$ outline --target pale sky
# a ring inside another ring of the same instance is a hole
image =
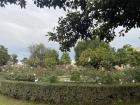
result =
[[[59,50],[59,46],[57,43],[53,42],[48,42],[48,38],[45,36],[47,32],[52,30],[54,26],[58,25],[57,24],[58,18],[62,16],[65,16],[65,12],[62,10],[56,9],[58,10],[50,9],[42,9],[35,7],[30,1],[26,9],[21,9],[20,7],[16,6],[9,5],[4,8],[0,7],[0,45],[4,45],[9,50],[10,54],[16,54],[20,57],[18,58],[21,59],[24,57],[28,57],[29,55],[28,47],[32,44],[38,43],[42,43],[45,44],[46,47],[49,47]],[[130,44],[134,46],[135,47],[140,47],[140,38],[139,40],[140,34],[140,29],[134,29],[127,33],[125,37],[116,37],[115,39],[111,44],[112,46],[117,48],[121,47],[126,44]],[[70,54],[71,58],[74,59],[74,51],[72,50]]]

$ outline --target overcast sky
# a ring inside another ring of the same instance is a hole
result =
[[[65,12],[62,10],[56,9],[58,10],[48,9],[41,9],[36,7],[30,2],[27,7],[26,9],[20,9],[19,7],[15,6],[6,6],[6,8],[1,8],[0,6],[0,45],[3,45],[9,49],[10,54],[14,53],[18,55],[20,59],[29,56],[28,46],[35,43],[42,43],[46,45],[46,47],[51,47],[57,50],[59,50],[59,45],[56,43],[52,42],[48,42],[48,38],[45,35],[47,32],[52,30],[55,25],[56,27],[58,19],[61,16],[65,16]],[[135,47],[140,47],[140,38],[139,40],[140,34],[140,29],[133,29],[124,37],[117,37],[111,44],[112,46],[117,48],[121,47],[125,44],[130,44],[134,46]],[[71,51],[70,55],[74,60],[74,52],[72,49],[72,53]]]

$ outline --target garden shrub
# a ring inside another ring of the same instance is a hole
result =
[[[57,83],[58,82],[58,78],[56,76],[52,76],[49,78],[49,82],[52,83]]]
[[[132,73],[133,73],[134,80],[136,80],[136,82],[140,82],[140,68],[135,68]]]
[[[41,75],[38,79],[38,82],[49,82],[50,81],[49,77],[42,76],[41,78]]]
[[[124,84],[135,83],[139,83],[140,81],[140,67],[131,68],[127,70],[117,71],[118,70],[107,71],[101,68],[101,70],[98,70],[94,68],[88,67],[79,67],[76,69],[71,69],[65,70],[62,65],[61,67],[60,65],[53,68],[54,69],[48,68],[50,67],[40,69],[36,68],[26,67],[18,68],[9,66],[5,66],[1,68],[2,70],[0,73],[0,78],[3,79],[9,80],[24,81],[34,82],[36,80],[37,82],[41,82],[54,83],[59,82],[59,79],[60,76],[71,76],[70,79],[71,81],[68,82],[75,82],[77,83],[82,82],[86,83],[84,82],[95,84]],[[61,82],[67,82],[65,81],[60,81]],[[58,78],[56,78],[57,76]]]
[[[70,80],[73,81],[80,81],[81,80],[80,73],[76,72],[74,73],[72,73],[71,76]]]
[[[16,73],[6,73],[4,78],[8,80],[12,80],[21,81],[25,81],[34,82],[35,80],[35,76],[32,74]]]
[[[37,101],[46,103],[50,104],[69,105],[112,105],[119,100],[121,100],[127,103],[139,101],[140,97],[140,84],[122,85],[104,85],[78,84],[64,84],[59,83],[51,84],[35,83],[10,81],[0,81],[0,90],[1,94],[7,95],[15,98],[19,98],[21,99]]]

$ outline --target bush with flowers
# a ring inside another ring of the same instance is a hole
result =
[[[110,71],[102,70],[98,70],[91,68],[78,67],[77,69],[67,69],[63,68],[60,66],[53,67],[53,69],[48,67],[49,68],[33,68],[28,66],[17,68],[19,67],[9,66],[4,66],[1,70],[0,74],[0,78],[8,80],[21,81],[38,82],[44,82],[48,83],[55,82],[64,82],[89,83],[102,85],[103,84],[124,84],[139,83],[140,81],[140,68],[138,67],[133,68],[125,70],[120,71],[114,70]],[[66,78],[67,80],[64,79]]]

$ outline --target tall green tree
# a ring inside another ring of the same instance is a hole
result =
[[[133,54],[132,56],[133,49],[131,45],[127,44],[128,45],[124,45],[123,47],[118,49],[116,53],[116,57],[117,57],[116,61],[117,65],[123,65],[121,64],[125,65],[130,64],[131,61],[133,57],[132,58]]]
[[[131,59],[129,63],[131,66],[140,66],[140,52],[134,51],[132,52],[131,53]]]
[[[121,64],[126,65],[128,64],[133,67],[134,66],[140,66],[140,52],[136,51],[131,45],[124,45],[123,47],[118,49],[116,53],[116,58],[117,56],[116,63],[118,65],[123,65]]]
[[[10,61],[14,63],[12,64],[16,64],[18,61],[18,56],[16,54],[12,54],[10,57]]]
[[[94,39],[96,35],[97,36],[102,40],[104,40],[108,42],[112,41],[115,38],[116,34],[115,29],[119,27],[120,26],[124,27],[123,28],[119,33],[123,36],[126,33],[133,28],[139,28],[140,26],[140,11],[140,6],[138,5],[140,2],[140,1],[136,0],[78,0],[80,1],[74,0],[73,3],[70,4],[73,9],[77,9],[78,7],[78,10],[70,12],[67,13],[66,17],[63,18],[63,17],[59,19],[58,24],[55,31],[53,32],[49,32],[48,35],[50,36],[50,40],[59,42],[59,43],[61,46],[61,50],[65,49],[70,50],[69,48],[74,46],[79,39],[84,39],[82,40],[89,39]],[[64,39],[65,39],[65,41],[61,41]],[[69,0],[65,0],[67,1]]]
[[[116,63],[117,61],[117,65],[121,66],[123,64],[124,65],[128,64],[129,60],[130,60],[129,56],[130,56],[128,52],[125,50],[121,48],[122,49],[118,49],[117,52],[116,57],[117,55]]]
[[[78,42],[74,49],[75,51],[75,59],[78,64],[79,58],[80,57],[82,52],[88,49],[90,49],[94,50],[99,47],[102,47],[107,49],[111,49],[112,48],[108,45],[110,44],[108,44],[103,41],[101,41],[97,38],[94,40],[80,41]]]
[[[71,64],[71,60],[69,54],[70,53],[64,52],[63,53],[61,57],[60,62],[62,64]]]
[[[47,49],[45,53],[45,65],[48,66],[53,66],[58,64],[59,62],[59,56],[56,50],[48,48]]]
[[[130,65],[131,66],[140,66],[140,52],[136,51],[131,45],[124,45],[122,49],[125,50],[127,56],[124,55],[123,58],[127,58],[126,63]]]
[[[6,49],[4,46],[0,45],[0,66],[6,65],[10,58],[10,55],[8,53],[7,47]]]
[[[35,44],[30,46],[29,45],[30,57],[30,62],[33,62],[31,63],[36,64],[42,66],[44,65],[44,61],[46,50],[46,48],[44,44]]]
[[[102,47],[97,47],[99,48],[95,48],[94,50],[90,48],[85,50],[85,51],[82,52],[80,57],[79,60],[79,64],[85,66],[90,66],[95,68],[98,69],[102,67],[103,67],[108,70],[111,70],[115,65],[115,51],[107,49]]]
[[[33,66],[31,67],[36,67],[41,66],[39,67],[44,67],[44,62],[39,62],[41,61],[37,58],[29,58],[26,63],[28,65]]]

